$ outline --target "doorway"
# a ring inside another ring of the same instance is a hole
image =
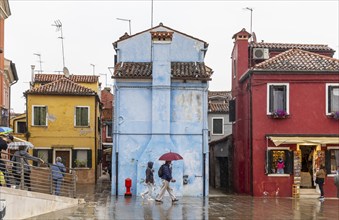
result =
[[[300,146],[301,154],[301,170],[300,174],[301,178],[301,182],[300,187],[303,188],[315,188],[314,182],[313,180],[314,172],[313,174],[314,160],[314,155],[316,152],[316,146],[310,145],[302,145],[304,146]]]
[[[66,151],[58,150],[56,151],[55,152],[55,158],[57,157],[61,157],[62,161],[63,165],[64,164],[67,170],[70,166],[70,151]]]

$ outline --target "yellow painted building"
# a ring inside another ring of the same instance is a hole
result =
[[[24,93],[26,100],[27,127],[28,139],[34,146],[33,155],[41,158],[49,163],[54,163],[57,156],[61,157],[65,166],[76,169],[79,183],[94,183],[97,178],[97,163],[98,165],[97,153],[100,148],[100,115],[101,109],[99,97],[97,92],[99,88],[98,80],[98,76],[71,75],[67,77],[63,75],[51,74],[35,74],[32,88]]]

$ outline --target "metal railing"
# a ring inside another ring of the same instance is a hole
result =
[[[6,182],[6,186],[8,187],[42,193],[51,194],[55,194],[55,182],[52,177],[52,165],[54,164],[46,163],[37,165],[39,166],[28,165],[24,163],[24,158],[19,156],[15,156],[20,158],[21,162],[17,162],[6,159],[1,159],[2,161],[0,165],[0,171],[2,171]],[[71,168],[66,168],[66,173],[60,172],[63,176],[59,195],[74,198],[76,198],[76,171]],[[2,152],[0,154],[7,154],[8,158],[12,158],[13,154]],[[53,171],[54,173],[59,171]]]

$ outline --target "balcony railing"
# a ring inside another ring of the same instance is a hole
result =
[[[50,194],[55,194],[55,188],[53,184],[52,175],[52,164],[46,164],[46,166],[35,166],[29,165],[29,167],[24,164],[24,160],[21,156],[21,162],[15,162],[8,159],[0,159],[3,161],[0,165],[0,171],[2,171],[6,182],[6,186],[17,189],[26,190],[43,193]],[[73,169],[66,168],[66,172],[63,173],[64,177],[61,184],[60,196],[64,196],[74,198],[76,198],[76,171]],[[9,159],[13,156],[12,154],[1,152],[1,154],[7,154]]]

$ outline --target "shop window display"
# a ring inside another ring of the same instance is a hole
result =
[[[292,152],[288,150],[268,150],[267,153],[267,158],[266,163],[267,161],[266,168],[266,174],[278,174],[277,166],[280,158],[283,160],[284,168],[284,174],[292,174]],[[281,174],[283,173],[278,173]]]
[[[339,168],[339,149],[332,149],[325,152],[327,153],[326,157],[326,169],[328,174],[336,174],[337,168],[338,166]]]

